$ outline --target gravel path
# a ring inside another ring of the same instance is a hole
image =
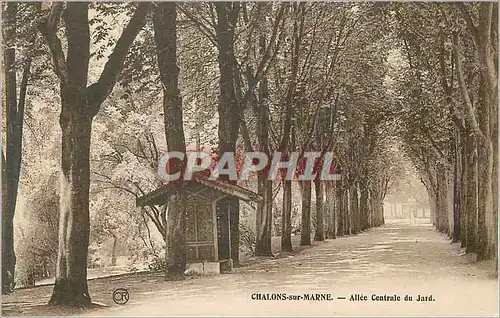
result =
[[[343,237],[325,242],[314,242],[313,247],[302,249],[298,254],[255,260],[250,265],[236,269],[233,273],[210,277],[198,277],[179,282],[165,282],[162,277],[149,273],[106,278],[89,281],[89,287],[93,301],[108,305],[86,311],[53,309],[45,306],[51,292],[51,285],[17,291],[3,298],[3,315],[92,315],[161,316],[226,315],[237,316],[274,315],[313,316],[350,315],[436,315],[489,316],[498,315],[498,280],[489,269],[492,263],[472,263],[467,256],[461,254],[457,244],[451,244],[445,236],[438,233],[428,224],[410,224],[399,222],[385,225],[354,236]],[[120,306],[113,303],[112,293],[117,288],[126,288],[130,296],[129,303]],[[321,301],[305,300],[304,294],[320,294]],[[420,298],[433,296],[426,301],[416,301],[420,294]],[[253,300],[258,297],[276,299],[272,300]],[[413,301],[405,301],[405,296],[411,296]],[[287,300],[302,297],[300,300]],[[275,300],[280,297],[286,300]]]

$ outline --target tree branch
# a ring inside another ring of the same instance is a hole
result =
[[[82,89],[84,94],[86,89],[90,56],[90,31],[88,13],[88,3],[78,2],[71,2],[66,4],[66,8],[64,12],[64,18],[66,27],[67,43],[67,74],[69,82],[72,86]]]
[[[459,41],[456,31],[453,35],[453,47],[455,55],[456,61],[457,76],[460,88],[465,104],[466,111],[470,121],[471,127],[480,140],[484,140],[485,137],[480,128],[475,115],[473,107],[467,88],[464,78],[463,70],[461,61]]]
[[[489,3],[485,2],[480,4],[480,11],[479,15],[480,23],[481,37],[484,42],[482,43],[488,47],[490,44],[491,36],[491,32],[493,16],[493,8],[494,4],[493,2]]]
[[[194,15],[190,13],[180,5],[178,6],[177,6],[182,13],[189,19],[202,34],[206,36],[215,47],[218,47],[218,45],[215,34],[213,31],[204,24],[197,19]],[[206,21],[206,19],[202,18],[200,19],[202,19]],[[209,23],[210,26],[213,23]]]
[[[61,16],[64,3],[62,2],[54,2],[51,6],[50,11],[47,16],[42,22],[40,26],[40,31],[44,37],[51,53],[55,73],[58,77],[63,85],[67,84],[68,80],[67,76],[68,76],[67,66],[64,54],[62,47],[61,42],[57,35],[57,31],[59,22]]]
[[[247,152],[252,152],[254,151],[250,138],[245,119],[240,123],[240,132],[242,136],[244,142],[244,146],[245,146]]]
[[[91,115],[97,114],[101,104],[111,92],[123,67],[123,65],[129,49],[136,37],[145,24],[147,15],[151,4],[148,2],[140,2],[134,14],[116,43],[114,50],[110,55],[97,83],[90,85],[87,90],[87,97]]]
[[[471,33],[472,33],[475,43],[479,46],[479,36],[477,28],[474,23],[470,14],[464,2],[459,2],[454,4],[458,6],[458,7],[462,14],[462,15],[466,22],[468,28]]]

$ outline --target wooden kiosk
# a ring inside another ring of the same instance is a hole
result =
[[[252,202],[258,203],[262,200],[261,196],[245,188],[222,181],[205,179],[199,177],[192,180],[184,180],[181,191],[185,193],[184,207],[186,211],[186,249],[187,272],[203,275],[216,274],[232,270],[230,225],[229,211],[230,205],[223,204],[226,199],[235,198],[251,203]],[[137,199],[136,205],[142,207],[154,205],[165,206],[168,202],[169,197],[179,191],[179,184],[171,182]],[[222,253],[219,251],[227,251]]]

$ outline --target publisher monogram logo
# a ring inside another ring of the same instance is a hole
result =
[[[117,304],[121,305],[125,305],[129,300],[129,294],[127,290],[128,289],[121,288],[117,288],[113,293],[113,301]]]

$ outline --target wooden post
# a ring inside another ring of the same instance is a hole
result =
[[[217,199],[216,199],[212,201],[213,223],[212,225],[213,229],[213,234],[214,252],[214,261],[219,261],[218,256],[218,240],[217,221]]]
[[[231,209],[233,206],[233,204],[229,204],[227,205],[228,223],[228,242],[229,256],[228,260],[230,269],[228,270],[232,270],[233,266],[232,255],[231,250],[232,246],[231,227]]]
[[[197,212],[198,212],[196,208],[194,208],[190,211],[195,215],[193,216],[194,220],[194,241],[197,242],[198,242],[198,226],[197,222],[198,222]],[[195,255],[197,261],[199,258],[199,247],[197,244],[195,247]],[[189,213],[187,216],[189,217]]]

